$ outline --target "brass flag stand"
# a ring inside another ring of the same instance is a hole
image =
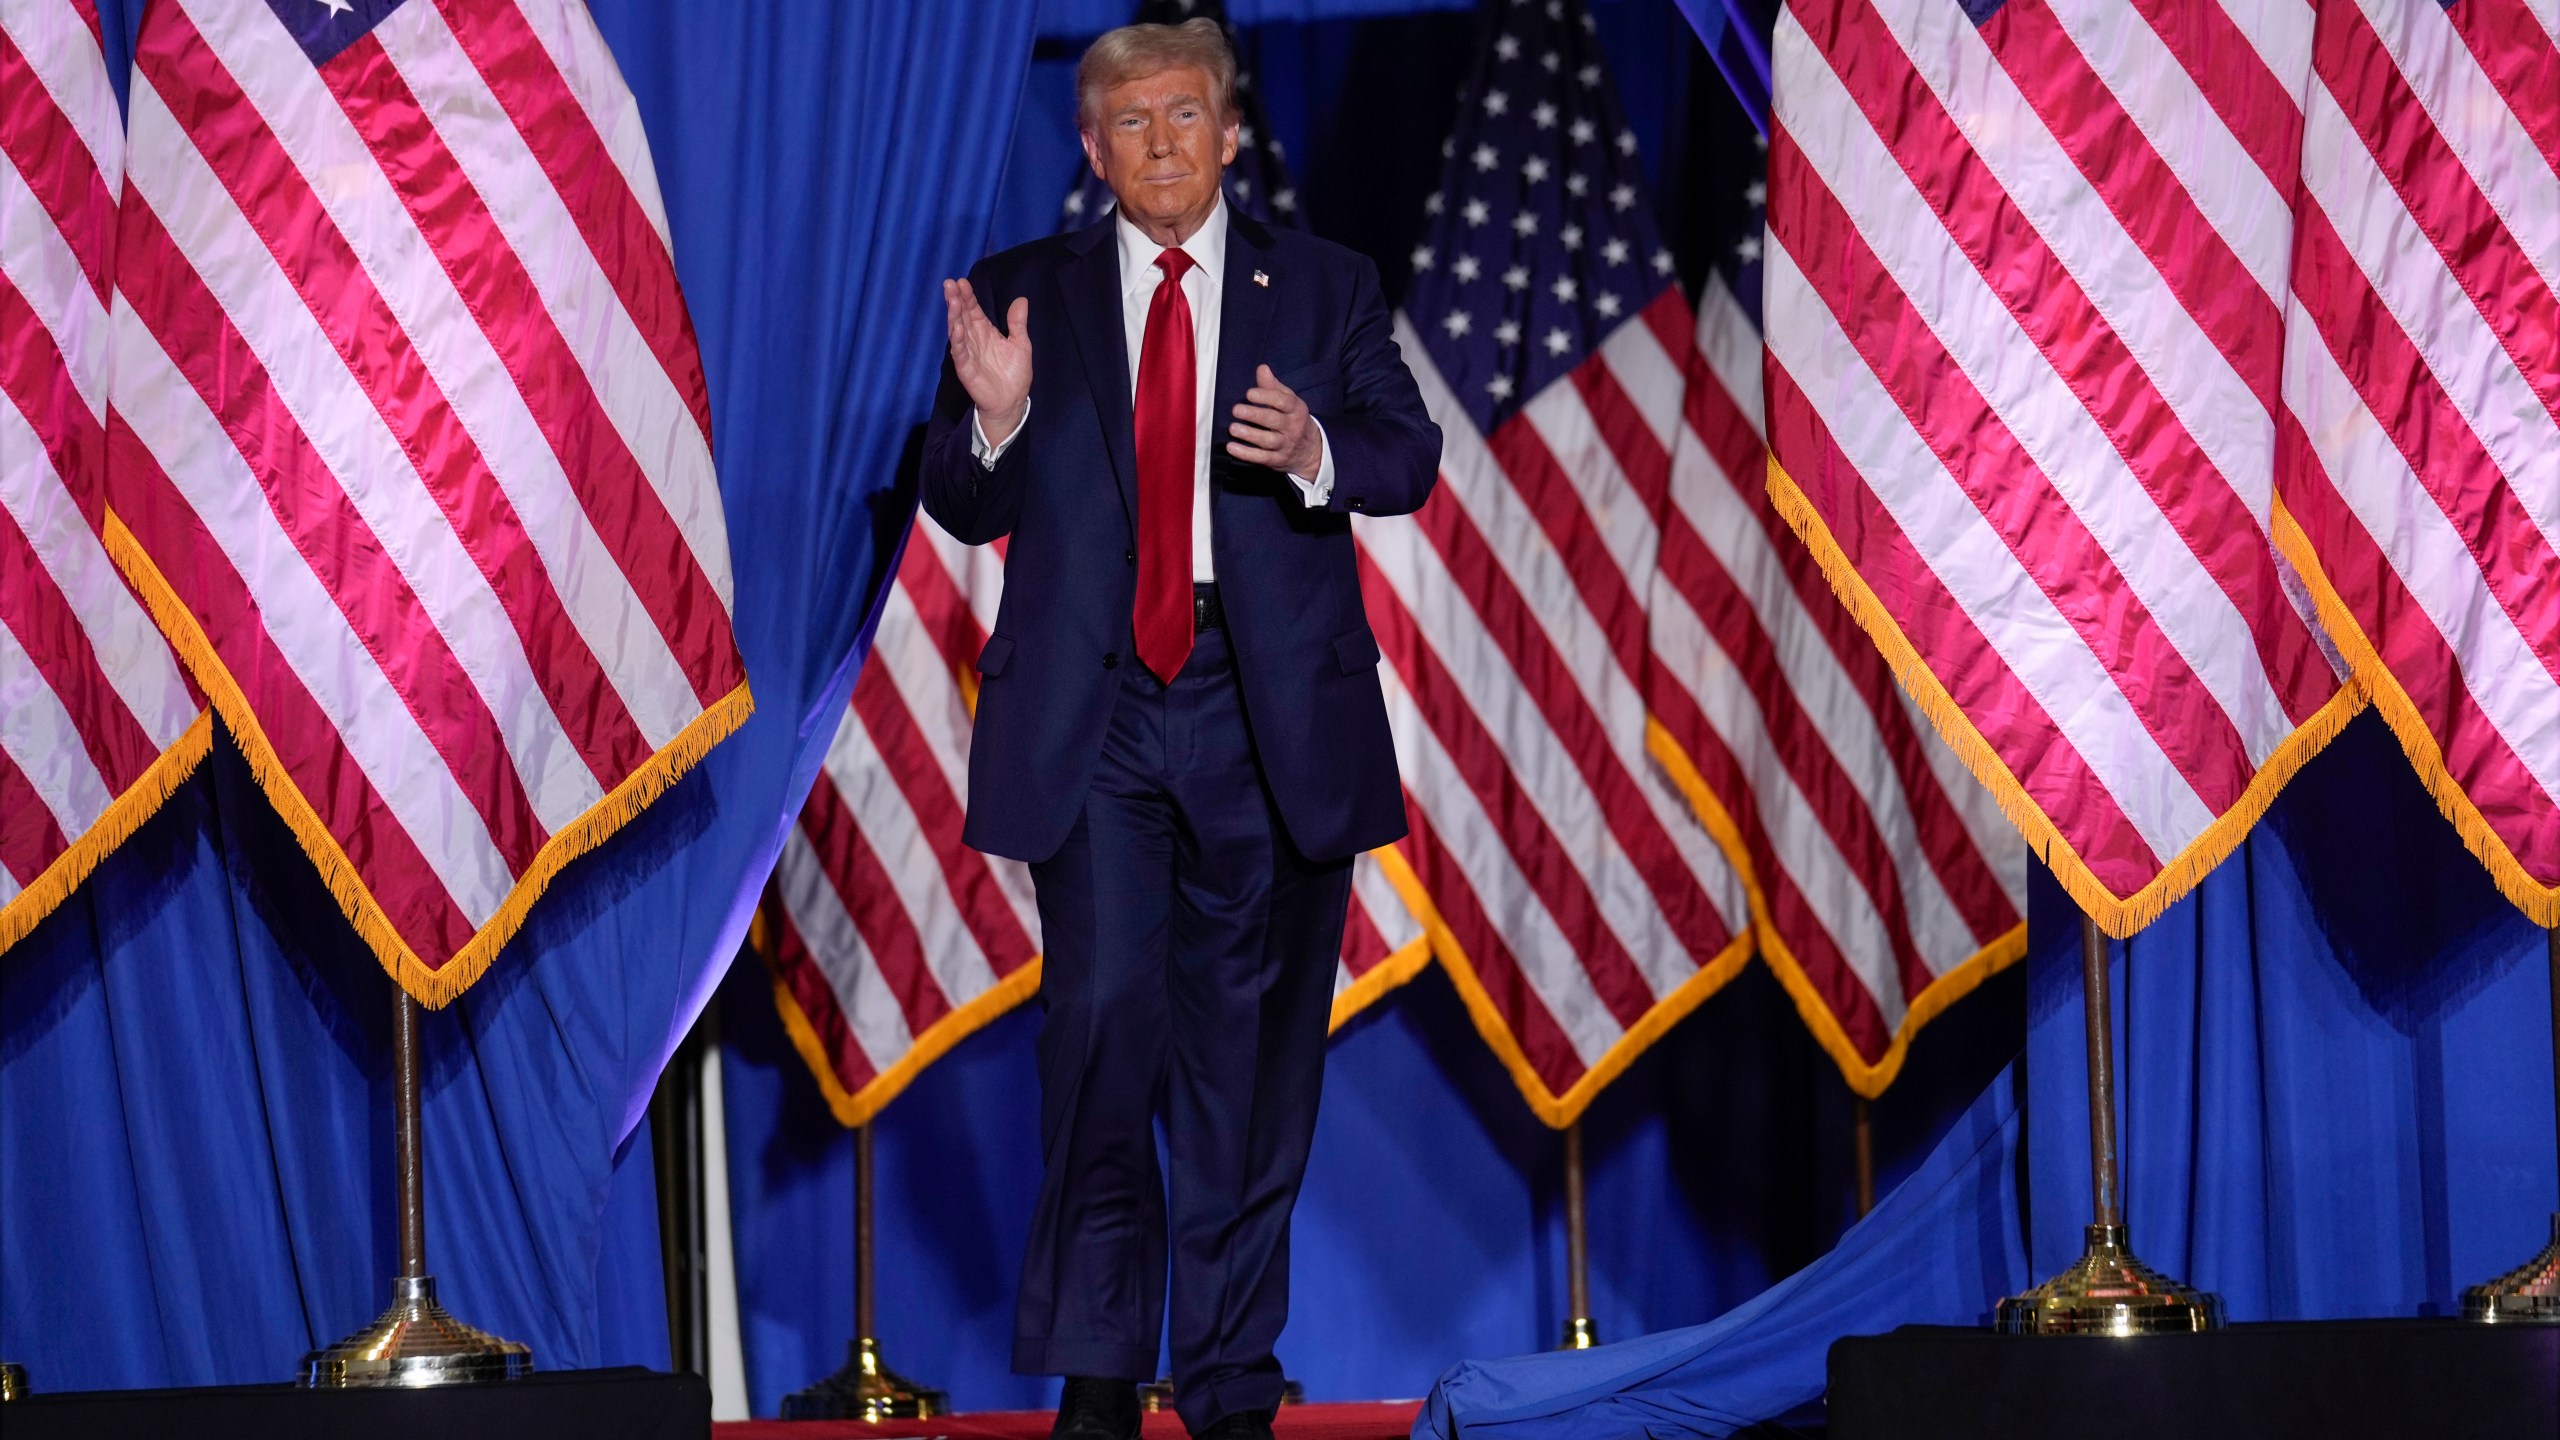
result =
[[[452,1317],[437,1300],[434,1280],[425,1266],[421,1088],[418,1032],[422,1008],[414,998],[395,987],[395,1134],[400,1272],[393,1282],[393,1304],[371,1323],[335,1344],[304,1356],[295,1380],[303,1387],[317,1389],[420,1387],[484,1383],[521,1377],[534,1370],[529,1346],[489,1335]]]
[[[1582,1130],[1579,1118],[1564,1131],[1565,1161],[1565,1199],[1568,1253],[1568,1296],[1570,1315],[1565,1324],[1560,1350],[1584,1350],[1594,1348],[1599,1342],[1589,1302],[1587,1224],[1585,1202]]]
[[[2463,1319],[2478,1323],[2560,1325],[2560,1211],[2554,1211],[2550,1242],[2527,1263],[2483,1284],[2467,1288],[2462,1295]],[[2555,1088],[2555,1122],[2560,1124],[2560,926],[2547,930],[2552,997]]]
[[[2205,1331],[2221,1327],[2220,1298],[2178,1283],[2143,1264],[2131,1252],[2120,1197],[2116,1142],[2107,938],[2093,919],[2082,916],[2085,1018],[2095,1219],[2086,1229],[2085,1251],[2078,1261],[2049,1281],[1998,1303],[1994,1328],[2007,1334],[2090,1334],[2116,1336]]]
[[[784,1398],[780,1417],[786,1420],[849,1419],[871,1422],[933,1418],[950,1412],[946,1393],[910,1382],[880,1360],[875,1323],[872,1127],[867,1123],[855,1128],[855,1337],[849,1342],[847,1362],[836,1372]]]

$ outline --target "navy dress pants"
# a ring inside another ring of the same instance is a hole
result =
[[[1292,848],[1259,770],[1225,633],[1206,629],[1172,685],[1128,662],[1088,802],[1059,854],[1032,867],[1043,930],[1045,1019],[1038,1044],[1044,1172],[1023,1269],[1015,1326],[1014,1368],[1021,1373],[1152,1379],[1165,1327],[1169,1236],[1171,1359],[1178,1411],[1195,1434],[1226,1414],[1276,1408],[1284,1381],[1272,1349],[1286,1320],[1289,1222],[1308,1156],[1320,1093],[1332,989],[1349,896],[1350,861],[1309,862]],[[1166,1166],[1160,1170],[1153,1121],[1164,1116]]]

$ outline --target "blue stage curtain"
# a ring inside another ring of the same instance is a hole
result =
[[[2546,1239],[2556,1169],[2546,935],[2507,906],[2434,808],[2377,716],[2365,715],[2297,776],[2239,852],[2111,958],[2127,1220],[2136,1252],[2160,1269],[2220,1294],[2233,1321],[2457,1314],[2458,1290],[2522,1261]],[[1459,1365],[1437,1387],[1416,1435],[1578,1440],[1676,1426],[1711,1436],[1818,1400],[1830,1340],[1905,1324],[1985,1320],[1997,1297],[2057,1271],[2080,1253],[2090,1193],[2078,914],[2050,877],[2039,871],[2031,901],[2023,1160],[2015,1137],[1984,1144],[1989,1125],[2015,1108],[1998,1081],[1923,1169],[1820,1264],[1737,1313],[1699,1329],[1565,1358],[1539,1356]]]
[[[650,135],[712,394],[715,444],[737,578],[735,626],[758,702],[755,717],[629,828],[563,874],[484,981],[425,1027],[429,1258],[447,1299],[464,1318],[531,1344],[543,1368],[667,1361],[644,1107],[656,1076],[735,952],[755,898],[843,707],[867,610],[911,503],[893,484],[902,446],[928,404],[940,340],[938,280],[979,255],[1031,44],[1032,0],[920,6],[597,0],[596,15],[637,95]],[[394,1265],[387,1038],[391,991],[226,743],[202,771],[58,913],[0,962],[0,1349],[47,1390],[271,1381],[381,1308]],[[139,8],[107,3],[118,70]]]

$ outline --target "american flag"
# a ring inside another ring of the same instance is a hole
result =
[[[105,415],[115,210],[125,157],[122,121],[109,81],[93,0],[0,0],[0,950],[22,937],[158,804],[207,752],[211,728],[163,638],[116,571],[104,548]]]
[[[1207,18],[1219,23],[1237,57],[1236,91],[1241,115],[1237,155],[1222,179],[1227,204],[1263,222],[1302,228],[1305,219],[1286,167],[1284,146],[1273,134],[1238,37],[1220,0],[1141,0],[1131,23],[1178,24],[1193,18]],[[1108,188],[1081,158],[1062,206],[1060,229],[1076,230],[1110,213],[1116,203]]]
[[[1006,543],[965,547],[920,512],[914,520],[874,641],[813,791],[780,857],[763,943],[785,1027],[841,1124],[864,1125],[931,1061],[1039,988],[1039,925],[1027,866],[967,849],[961,842],[977,656],[998,614]],[[1403,856],[1386,849],[1355,860],[1353,897],[1337,972],[1332,1023],[1336,1028],[1430,962],[1430,944],[1405,897],[1415,885]],[[1228,203],[1263,217],[1295,207],[1276,144],[1254,142],[1260,110],[1240,69],[1248,135],[1227,178]],[[1110,214],[1111,194],[1086,170],[1071,189],[1062,228],[1080,228]],[[1197,12],[1225,22],[1219,7],[1150,0],[1138,18],[1168,22]]]
[[[1874,1096],[1891,1083],[1918,1027],[2023,951],[2027,848],[1993,801],[1919,715],[1767,497],[1759,319],[1766,190],[1759,137],[1736,110],[1721,142],[1753,162],[1722,224],[1715,262],[1701,288],[1678,436],[1667,459],[1646,431],[1624,426],[1631,471],[1647,489],[1667,489],[1650,611],[1653,667],[1647,695],[1657,720],[1656,755],[1743,858],[1760,950],[1855,1089]]]
[[[2544,926],[2560,925],[2560,297],[2560,8],[2550,0],[2457,0],[2449,5],[2324,0],[2316,7],[2273,3],[2248,36],[2265,65],[2236,67],[2235,91],[2287,127],[2268,127],[2265,183],[2293,199],[2296,223],[2277,476],[2279,544],[2313,583],[2327,627],[2448,814],[2508,897]],[[2297,187],[2288,104],[2304,94]]]
[[[2287,778],[2359,707],[2269,542],[2291,223],[2287,194],[2260,157],[2285,139],[2284,86],[2265,82],[2261,26],[2289,8],[2130,0],[1794,0],[1777,22],[1765,293],[1772,494],[1914,696],[2087,913],[2119,936],[2153,918],[2233,847]]]
[[[1648,1043],[1748,961],[1752,931],[1742,876],[1647,752],[1648,600],[1654,588],[1667,455],[1678,438],[1691,317],[1644,199],[1634,137],[1616,103],[1589,16],[1578,2],[1488,5],[1479,56],[1461,106],[1395,335],[1445,438],[1438,489],[1415,519],[1355,523],[1369,614],[1388,661],[1383,675],[1411,812],[1413,866],[1430,901],[1425,921],[1478,1026],[1541,1118],[1563,1126]]]
[[[730,625],[730,561],[711,457],[707,395],[637,107],[585,9],[576,0],[160,0],[137,39],[113,316],[108,541],[357,929],[410,994],[442,1005],[478,977],[557,869],[616,829],[744,718],[752,704]]]

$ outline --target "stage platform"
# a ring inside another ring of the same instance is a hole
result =
[[[1050,1411],[966,1413],[924,1421],[873,1424],[843,1421],[789,1421],[767,1420],[718,1423],[711,1428],[715,1440],[1046,1440],[1054,1417]],[[1276,1440],[1405,1440],[1420,1409],[1419,1400],[1297,1405],[1282,1408],[1275,1423]],[[1177,1415],[1169,1411],[1147,1415],[1142,1440],[1185,1440],[1187,1433]]]
[[[0,1425],[9,1440],[262,1440],[453,1440],[702,1440],[711,1433],[709,1388],[699,1377],[629,1368],[541,1372],[506,1384],[417,1390],[306,1391],[286,1384],[48,1394],[40,1390],[0,1409]]]

